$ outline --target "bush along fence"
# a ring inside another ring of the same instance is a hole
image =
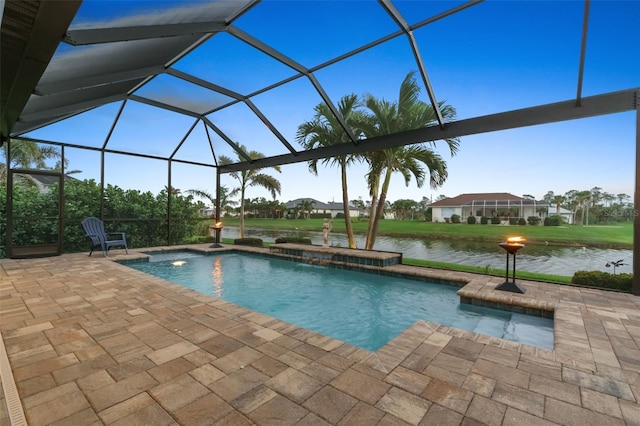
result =
[[[65,197],[62,221],[64,225],[62,232],[62,249],[63,253],[89,251],[90,243],[80,225],[83,218],[92,216],[104,219],[106,231],[125,232],[129,248],[189,243],[200,217],[198,207],[191,195],[170,194],[165,188],[157,194],[135,190],[126,190],[108,184],[104,190],[104,198],[101,203],[101,188],[93,179],[89,180],[70,180],[64,184]],[[33,185],[16,185],[13,189],[13,217],[30,217],[36,211],[40,217],[54,217],[58,216],[57,184],[53,184],[50,191],[43,192]],[[27,246],[42,243],[41,236],[51,234],[50,222],[43,220],[32,220],[13,227],[12,243],[17,246]],[[0,187],[0,223],[4,224],[7,220],[6,187]],[[6,227],[0,225],[0,241],[6,241]],[[4,248],[0,246],[0,258],[6,256]],[[171,212],[168,211],[168,199],[171,195]]]

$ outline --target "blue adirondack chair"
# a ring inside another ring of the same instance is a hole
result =
[[[126,237],[124,232],[105,232],[103,220],[93,217],[87,217],[81,223],[86,235],[91,241],[91,250],[89,255],[90,257],[94,249],[100,247],[107,258],[108,254],[108,250],[112,247],[119,246],[124,246],[126,252],[128,255],[128,249],[126,241]]]

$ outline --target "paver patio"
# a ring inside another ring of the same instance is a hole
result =
[[[0,328],[8,362],[1,371],[4,396],[0,397],[0,424],[20,423],[22,414],[29,425],[165,424],[170,425],[405,425],[640,425],[640,296],[535,282],[518,281],[528,290],[524,295],[493,290],[501,278],[396,265],[385,268],[399,273],[427,275],[442,279],[468,282],[459,294],[469,301],[501,307],[517,305],[525,312],[554,311],[555,340],[553,352],[420,320],[374,354],[365,350],[139,272],[111,260],[140,256],[135,249],[127,256],[115,250],[109,258],[83,253],[31,260],[0,260]],[[12,397],[12,384],[18,395]]]

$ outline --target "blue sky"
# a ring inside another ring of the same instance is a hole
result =
[[[487,1],[414,31],[436,97],[455,107],[459,119],[573,99],[577,89],[583,1]],[[458,155],[451,158],[442,142],[436,148],[448,162],[449,178],[441,188],[417,188],[414,180],[407,188],[401,176],[394,175],[388,197],[391,201],[479,192],[509,192],[517,195],[530,194],[540,198],[549,190],[561,195],[570,190],[586,190],[597,186],[608,193],[633,195],[635,180],[635,112],[463,137]],[[237,27],[310,68],[398,29],[375,1],[266,1],[257,5],[235,23]],[[582,96],[587,96],[640,86],[640,0],[612,1],[592,0]],[[177,64],[175,68],[247,95],[294,72],[227,34],[218,34]],[[342,62],[314,73],[334,103],[348,93],[367,94],[394,101],[405,74],[417,69],[406,38],[400,37]],[[138,151],[167,156],[192,124],[193,119],[129,101],[108,145],[111,149],[133,148]],[[251,99],[294,147],[296,126],[313,117],[313,107],[321,101],[308,80],[300,79]],[[101,146],[120,104],[111,104],[26,135],[38,138]],[[281,174],[268,170],[282,182],[282,202],[308,196],[324,202],[341,199],[339,170],[321,167],[317,178],[308,173],[306,163],[283,166]],[[287,150],[242,104],[210,115],[211,120],[237,142],[268,155],[279,155]],[[107,154],[106,181],[122,187],[157,192],[166,185],[167,166],[162,162]],[[226,99],[162,75],[139,93],[155,99],[172,98],[206,110]],[[131,8],[149,15],[176,5],[169,2],[128,2],[92,0],[82,5],[76,23],[115,19]],[[183,190],[197,188],[215,191],[215,175],[211,170],[176,164],[172,172],[173,186]],[[462,2],[401,1],[393,3],[412,25]],[[67,149],[72,169],[83,170],[77,177],[99,179],[99,154]],[[207,150],[206,134],[199,124],[176,156],[200,162]],[[350,199],[369,199],[364,177],[366,166],[355,166],[349,171]],[[223,141],[214,138],[216,154],[237,157]],[[251,188],[247,197],[270,196],[261,188]],[[236,183],[226,175],[222,183],[232,188]],[[421,99],[429,102],[425,91]]]

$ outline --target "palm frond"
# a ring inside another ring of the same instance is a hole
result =
[[[248,183],[248,186],[260,186],[268,190],[271,194],[274,199],[281,191],[281,185],[279,181],[272,176],[265,174],[257,174],[252,176],[252,180]]]
[[[207,191],[206,190],[198,189],[189,189],[185,191],[185,193],[196,197],[208,199],[212,204],[216,204],[216,197]]]

